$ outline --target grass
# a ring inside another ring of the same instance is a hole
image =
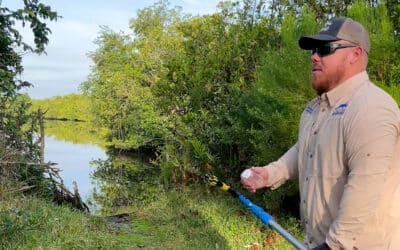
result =
[[[1,201],[0,208],[0,225],[1,249],[119,249],[119,247],[129,249],[131,243],[135,241],[121,241],[114,235],[109,233],[103,219],[74,211],[66,207],[60,207],[36,198],[30,197],[16,197]]]
[[[252,249],[247,247],[256,241],[262,249],[293,249],[284,239],[265,227],[238,201],[227,194],[216,190],[211,192],[205,189],[199,188],[193,189],[187,188],[183,190],[175,189],[159,193],[157,199],[129,207],[120,208],[113,213],[129,213],[134,215],[126,226],[118,228],[108,228],[103,217],[94,215],[84,214],[65,207],[60,207],[36,198],[20,196],[14,197],[7,196],[0,201],[0,231],[1,249]],[[279,223],[298,238],[301,238],[302,232],[298,227],[295,218],[282,218]]]

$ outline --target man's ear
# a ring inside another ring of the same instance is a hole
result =
[[[352,64],[356,63],[360,60],[362,60],[363,54],[364,52],[362,48],[360,47],[356,47],[353,51],[353,53],[351,53],[350,63]]]

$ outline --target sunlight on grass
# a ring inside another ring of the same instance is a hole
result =
[[[258,243],[261,249],[294,249],[285,240],[264,226],[238,201],[225,193],[199,188],[193,189],[189,188],[182,190],[171,190],[159,193],[157,199],[116,210],[113,214],[122,213],[132,214],[132,218],[124,227],[111,229],[107,226],[103,217],[91,215],[73,211],[69,208],[56,206],[38,199],[24,197],[2,200],[0,204],[0,235],[3,249],[250,249],[251,243]],[[294,218],[287,218],[280,222],[284,227],[300,239],[302,234]]]

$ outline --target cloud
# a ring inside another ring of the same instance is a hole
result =
[[[24,68],[23,79],[33,83],[35,87],[24,90],[33,98],[47,98],[56,95],[63,95],[78,92],[78,87],[81,82],[85,81],[86,77],[89,73],[89,69],[91,62],[87,55],[90,50],[94,50],[93,40],[96,35],[95,29],[90,25],[74,21],[67,20],[66,22],[55,24],[50,27],[53,30],[48,47],[46,49],[47,54],[43,55],[29,54],[23,57],[23,62]]]
[[[116,32],[130,33],[129,24],[130,19],[134,18],[139,9],[153,5],[155,1],[120,0],[116,1],[102,0],[71,0],[67,3],[64,1],[57,1],[43,0],[42,2],[49,5],[63,17],[56,22],[49,22],[49,28],[53,31],[49,38],[49,43],[46,49],[47,55],[39,55],[29,54],[24,56],[23,62],[25,70],[22,79],[33,83],[35,87],[24,90],[33,98],[47,98],[56,95],[64,95],[78,92],[79,84],[85,81],[90,72],[91,61],[87,54],[96,50],[95,40],[100,34],[101,26],[106,26]],[[199,0],[170,0],[170,6],[181,6],[184,13],[199,15],[215,12],[218,0],[201,1]],[[32,35],[29,29],[21,30],[23,35],[32,45]],[[17,1],[4,0],[4,6],[8,6],[12,9],[16,8]]]
[[[216,12],[217,8],[216,7],[220,1],[218,0],[210,0],[206,1],[202,0],[182,0],[180,1],[176,1],[178,5],[182,6],[185,13],[190,13],[195,15],[199,15],[208,14]]]

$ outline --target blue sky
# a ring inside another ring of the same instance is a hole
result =
[[[135,17],[137,10],[153,5],[156,1],[148,0],[63,0],[42,0],[41,2],[50,6],[62,16],[58,21],[49,23],[49,26],[52,31],[49,44],[46,49],[47,55],[39,55],[30,54],[24,55],[23,59],[24,73],[21,78],[33,83],[34,87],[28,88],[23,91],[28,93],[32,98],[37,99],[48,98],[59,95],[64,95],[72,93],[78,93],[78,87],[86,78],[90,71],[91,61],[86,54],[96,49],[94,41],[99,34],[100,26],[107,26],[113,30],[119,32],[130,33],[129,26],[129,20]],[[215,12],[219,0],[169,0],[171,6],[181,6],[183,12],[195,15],[201,15]],[[22,0],[3,0],[1,5],[10,9],[15,9],[22,6]],[[23,36],[29,40],[32,40],[28,30],[22,30]]]

